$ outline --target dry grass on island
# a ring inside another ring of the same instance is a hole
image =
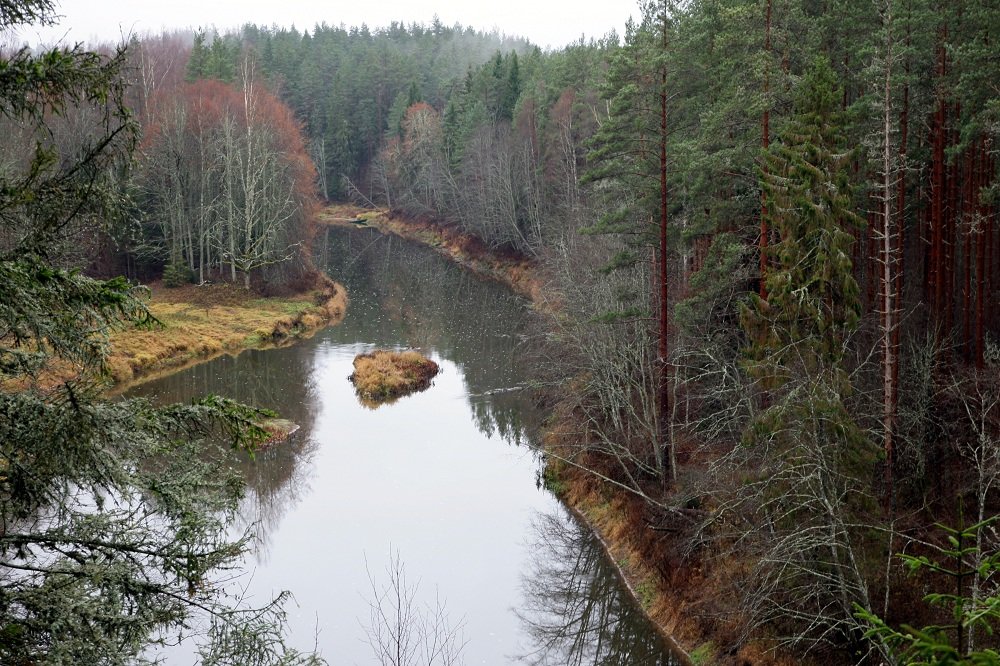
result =
[[[433,361],[418,352],[411,350],[401,352],[382,350],[377,350],[372,352],[358,355],[354,360],[354,372],[350,378],[362,403],[373,408],[393,401],[405,395],[426,389],[439,371],[439,366]]]
[[[269,436],[258,447],[264,449],[276,444],[284,442],[300,429],[300,426],[289,420],[275,417],[262,420],[258,424]]]

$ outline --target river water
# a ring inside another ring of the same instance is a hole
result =
[[[391,573],[402,573],[416,613],[445,619],[466,664],[596,664],[635,665],[673,663],[660,640],[627,598],[597,542],[540,483],[540,457],[535,445],[540,418],[524,388],[528,375],[521,362],[529,305],[504,287],[476,277],[423,248],[368,230],[330,229],[317,248],[317,263],[326,261],[331,275],[348,286],[351,302],[344,322],[294,346],[216,359],[130,390],[162,402],[184,401],[211,392],[275,410],[302,427],[288,441],[250,458],[233,459],[246,475],[248,490],[237,531],[248,527],[256,534],[255,550],[237,584],[245,589],[248,603],[264,604],[280,590],[290,590],[290,643],[301,650],[316,647],[331,664],[379,664],[371,643],[381,624],[372,620],[372,605],[380,591],[391,588]],[[443,367],[430,389],[372,410],[359,402],[348,379],[355,354],[377,348],[420,348]],[[169,663],[190,663],[194,660],[181,653],[170,655]]]

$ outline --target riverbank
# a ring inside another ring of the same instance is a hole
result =
[[[349,302],[344,287],[322,276],[314,288],[303,293],[279,297],[262,297],[236,285],[225,283],[200,286],[190,285],[168,289],[158,282],[151,285],[150,311],[162,325],[146,329],[130,329],[113,332],[110,341],[111,352],[108,361],[111,377],[119,387],[135,381],[168,372],[227,353],[234,354],[246,349],[280,346],[308,337],[330,324],[340,321]]]
[[[106,363],[116,394],[137,381],[168,373],[225,354],[235,354],[246,349],[281,346],[307,337],[342,318],[349,302],[344,287],[321,275],[312,289],[301,293],[278,297],[263,297],[236,285],[225,283],[200,286],[190,285],[169,289],[157,281],[150,285],[150,297],[146,307],[159,323],[147,328],[130,327],[112,332],[109,338],[109,352]],[[78,369],[62,362],[56,362],[46,368],[31,384],[44,389],[77,377]]]
[[[383,233],[392,235],[427,246],[476,274],[502,283],[539,306],[544,303],[544,295],[536,264],[532,259],[508,253],[492,251],[478,239],[462,232],[455,227],[443,225],[426,218],[405,217],[385,210],[370,210],[347,204],[334,204],[326,208],[316,219],[322,224],[347,227],[372,227]]]
[[[579,421],[573,414],[571,400],[562,400],[554,406],[545,435],[544,447],[548,455],[544,478],[546,484],[597,536],[631,595],[676,654],[679,666],[727,665],[740,666],[813,666],[824,662],[806,658],[797,658],[773,649],[774,644],[746,636],[745,618],[738,611],[732,592],[732,573],[747,566],[747,561],[734,553],[730,556],[715,556],[709,560],[692,551],[682,528],[675,533],[650,529],[656,522],[655,510],[645,501],[602,480],[594,471],[614,477],[614,465],[608,466],[605,461],[578,458],[580,432]],[[679,517],[689,510],[674,509]]]
[[[546,483],[598,538],[636,605],[641,608],[676,655],[679,666],[716,663],[715,646],[719,642],[712,631],[687,613],[708,586],[699,587],[702,577],[695,567],[676,570],[668,577],[664,575],[656,558],[658,551],[652,544],[662,538],[649,533],[644,524],[641,503],[590,474],[557,462],[552,456],[545,471]],[[501,282],[532,301],[537,310],[552,312],[558,309],[545,293],[539,267],[530,259],[492,253],[477,240],[464,235],[456,229],[426,220],[415,220],[381,211],[369,211],[349,205],[336,205],[328,208],[319,218],[321,222],[337,226],[372,227],[382,232],[428,246],[477,274]],[[544,443],[547,450],[555,452],[565,438],[579,437],[577,423],[563,402],[553,409]],[[775,660],[751,659],[748,664],[780,664]]]

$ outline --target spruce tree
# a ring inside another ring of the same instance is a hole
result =
[[[744,312],[743,323],[754,342],[754,368],[776,371],[768,388],[776,388],[796,374],[828,375],[832,385],[845,394],[849,385],[842,366],[847,335],[857,327],[859,317],[858,286],[853,277],[850,252],[853,238],[845,229],[863,223],[852,210],[847,169],[853,153],[843,148],[842,117],[836,77],[825,58],[818,59],[801,83],[795,115],[779,140],[764,154],[763,187],[771,204],[767,221],[779,239],[769,250],[772,267],[767,276],[767,299],[754,298],[752,306]]]
[[[852,211],[846,172],[852,154],[843,148],[839,90],[835,75],[827,60],[818,58],[799,84],[794,117],[764,155],[763,186],[769,195],[768,221],[778,240],[768,248],[767,301],[751,293],[751,304],[743,309],[742,323],[751,341],[746,366],[760,380],[766,393],[765,408],[744,435],[756,463],[753,505],[768,527],[766,552],[761,558],[749,596],[760,614],[756,622],[795,622],[791,641],[808,642],[835,634],[858,641],[864,632],[854,613],[854,604],[870,609],[866,575],[858,551],[861,538],[859,512],[870,507],[864,479],[873,461],[872,448],[844,405],[851,388],[844,362],[848,337],[858,324],[859,302],[850,256],[852,238],[844,228],[861,223]]]
[[[281,599],[263,609],[233,608],[218,583],[219,569],[238,567],[250,537],[231,539],[226,530],[242,493],[242,483],[219,442],[246,448],[266,435],[255,423],[262,413],[213,396],[193,404],[156,408],[141,399],[102,400],[109,331],[120,327],[153,324],[142,298],[143,290],[120,278],[100,281],[57,266],[56,243],[69,225],[88,225],[92,234],[128,209],[120,186],[137,133],[125,104],[124,51],[107,57],[77,47],[36,52],[25,49],[0,56],[0,117],[32,134],[25,165],[0,173],[0,664],[117,664],[145,662],[156,657],[155,645],[187,633],[196,612],[210,623],[201,656],[206,663],[301,663],[314,660],[285,649],[280,635]],[[46,0],[13,0],[0,3],[0,31],[33,22],[52,22],[54,4]],[[53,124],[82,106],[97,116],[69,150],[50,139]],[[40,372],[54,362],[73,370],[73,378],[51,387],[39,382]]]

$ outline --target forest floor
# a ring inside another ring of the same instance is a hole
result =
[[[588,473],[559,462],[552,457],[545,472],[546,483],[599,538],[630,594],[678,657],[680,665],[731,663],[759,666],[790,666],[793,662],[754,642],[744,644],[737,654],[719,655],[720,646],[732,645],[737,618],[723,609],[727,604],[708,573],[694,560],[666,567],[663,553],[677,545],[669,543],[670,537],[648,529],[648,519],[641,502]],[[548,313],[558,313],[559,305],[545,289],[540,267],[531,259],[492,252],[480,242],[447,225],[347,205],[332,205],[320,217],[321,223],[358,227],[366,226],[429,246],[476,273],[499,281],[532,301],[536,309]],[[555,451],[570,438],[580,438],[579,422],[572,410],[572,396],[555,396],[544,437],[546,448]],[[715,609],[709,613],[702,612],[706,608]]]
[[[106,364],[117,392],[135,381],[167,373],[226,353],[235,354],[245,349],[281,346],[309,336],[343,317],[349,300],[344,287],[323,276],[312,289],[298,294],[278,297],[263,297],[236,285],[226,283],[168,288],[158,281],[150,285],[151,297],[147,304],[149,311],[160,322],[144,328],[132,327],[113,332],[110,337],[110,353]],[[36,381],[40,387],[45,388],[74,377],[78,371],[70,366],[57,364],[45,370]]]

